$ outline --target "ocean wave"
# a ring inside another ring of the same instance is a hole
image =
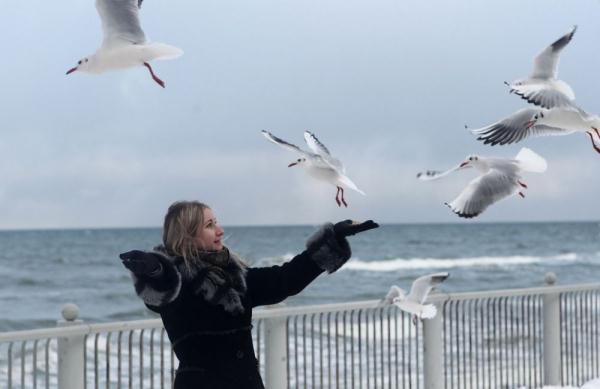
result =
[[[523,265],[541,263],[551,261],[566,261],[568,262],[577,260],[577,254],[573,253],[566,253],[560,255],[540,257],[538,256],[488,256],[465,258],[398,258],[386,260],[367,261],[363,261],[357,258],[352,259],[341,269],[350,270],[363,270],[376,272],[381,271],[389,271],[407,269],[422,269],[435,268],[440,269],[461,267],[506,266]]]
[[[256,260],[252,262],[252,266],[263,267],[276,265],[280,265],[294,258],[295,254],[289,253],[284,253],[286,254],[275,256],[267,257],[263,257]]]

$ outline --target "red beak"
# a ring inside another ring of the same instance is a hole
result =
[[[68,75],[77,70],[77,67],[76,67],[69,69],[66,73],[66,75]]]
[[[292,163],[291,163],[287,166],[290,167],[294,166],[298,163],[296,162],[294,162]]]
[[[461,168],[466,166],[470,163],[468,162],[464,162],[460,164],[459,168]]]

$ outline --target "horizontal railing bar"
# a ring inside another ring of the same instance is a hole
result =
[[[162,328],[162,322],[159,318],[142,320],[75,325],[63,327],[8,332],[0,333],[0,342],[27,341],[50,338],[66,337],[84,335],[92,335],[98,333]],[[427,303],[492,298],[541,295],[553,293],[576,292],[600,289],[600,283],[589,283],[578,285],[548,286],[541,287],[503,290],[453,293],[435,293],[430,295]],[[253,314],[254,319],[263,319],[336,312],[376,308],[381,300],[369,300],[356,302],[326,304],[310,306],[260,308],[255,310]]]
[[[66,327],[60,327],[43,329],[39,329],[23,331],[17,331],[0,333],[0,342],[13,341],[26,341],[38,339],[75,336],[84,335],[90,335],[98,333],[135,330],[144,329],[162,328],[163,325],[161,319],[145,319],[147,320],[126,321],[118,322],[88,324],[74,325]]]
[[[434,293],[429,296],[427,302],[437,302],[467,300],[508,297],[527,296],[574,292],[586,291],[600,289],[600,283],[588,283],[586,284],[572,285],[550,286],[516,289],[488,291],[452,293]]]

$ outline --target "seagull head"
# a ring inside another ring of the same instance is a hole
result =
[[[464,162],[462,162],[459,166],[459,168],[468,168],[475,167],[480,163],[480,159],[479,156],[475,155],[471,155],[466,158]]]
[[[288,167],[292,167],[298,165],[300,165],[306,163],[306,158],[298,158],[297,160],[289,164]]]
[[[89,69],[91,62],[90,63],[91,58],[85,57],[78,61],[77,66],[74,67],[70,69],[66,72],[66,76],[76,71],[85,71]]]
[[[406,299],[407,293],[405,290],[398,287],[397,287],[395,288],[394,289],[394,296],[392,296],[392,303],[394,303],[402,301]]]
[[[531,120],[527,121],[524,125],[526,129],[529,129],[537,124],[538,121],[544,119],[544,112],[542,111],[540,111],[533,116]]]

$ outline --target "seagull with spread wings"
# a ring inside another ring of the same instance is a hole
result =
[[[442,178],[455,171],[473,167],[479,172],[480,176],[471,181],[458,197],[451,202],[445,204],[460,217],[471,218],[478,216],[490,205],[507,197],[518,193],[521,197],[525,197],[523,191],[528,187],[521,179],[521,172],[533,172],[542,173],[547,169],[547,163],[543,158],[531,150],[523,147],[514,159],[481,157],[474,155],[470,156],[459,165],[444,172],[432,171],[417,174],[417,178],[426,181]]]
[[[558,79],[558,68],[559,56],[562,51],[572,39],[577,28],[575,25],[571,30],[539,53],[534,60],[534,68],[532,74],[527,78],[514,81],[506,84],[510,86],[510,92],[516,94],[537,107],[525,108],[517,111],[507,117],[489,125],[481,128],[470,130],[473,134],[478,135],[477,139],[492,146],[516,143],[528,137],[543,136],[566,135],[576,132],[585,132],[590,138],[592,145],[596,152],[600,153],[600,148],[595,141],[595,137],[600,139],[600,117],[586,112],[574,103],[575,96],[570,86],[565,82]]]
[[[344,186],[364,195],[366,194],[356,186],[346,175],[344,166],[340,160],[333,157],[323,143],[318,140],[314,134],[308,131],[304,132],[305,141],[312,152],[307,152],[296,146],[279,138],[267,131],[263,130],[262,134],[270,141],[289,150],[293,151],[300,154],[300,158],[289,164],[288,167],[299,166],[304,168],[309,175],[315,178],[329,183],[337,187],[337,191],[335,200],[339,207],[343,204],[347,208],[347,203],[344,197]]]
[[[572,106],[575,95],[571,87],[565,82],[557,78],[558,74],[559,55],[572,39],[578,27],[574,26],[571,30],[543,50],[535,57],[533,71],[528,78],[516,80],[510,83],[506,83],[510,88],[510,92],[514,93],[532,104],[548,109],[556,107],[568,107]]]
[[[406,291],[395,285],[391,287],[385,298],[381,301],[385,305],[394,304],[400,309],[413,315],[413,324],[418,319],[430,319],[436,316],[437,310],[434,304],[424,304],[429,294],[433,288],[439,285],[449,277],[449,273],[443,272],[422,276],[413,281],[410,292],[407,296]]]
[[[148,43],[139,21],[138,12],[143,0],[96,0],[96,7],[102,22],[102,27],[104,34],[104,39],[100,48],[93,54],[78,61],[77,65],[67,71],[67,75],[77,71],[99,74],[106,71],[143,65],[148,69],[153,80],[164,88],[165,82],[156,76],[149,62],[156,59],[170,59],[178,57],[184,53],[181,49],[162,43]]]

